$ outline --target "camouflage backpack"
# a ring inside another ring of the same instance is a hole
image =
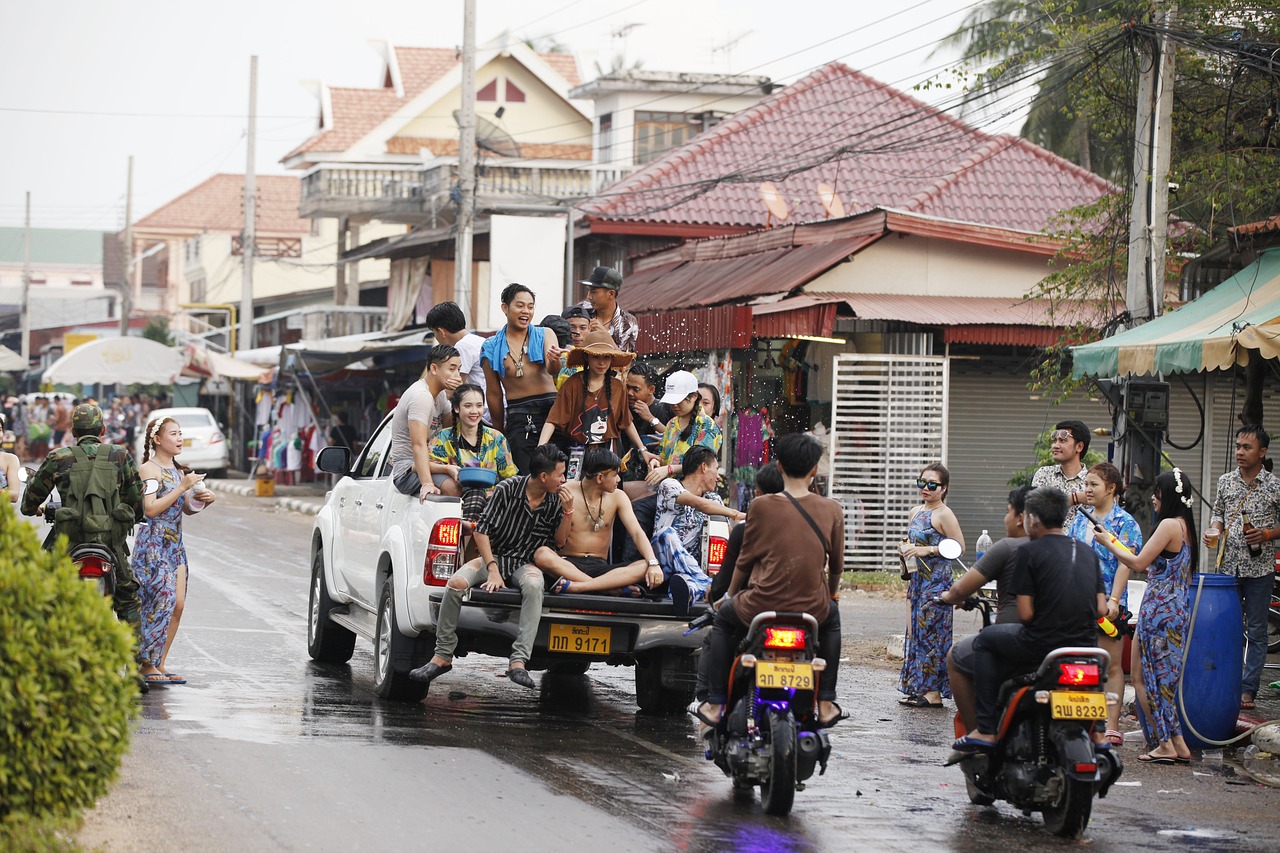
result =
[[[72,545],[89,543],[112,544],[117,530],[123,525],[133,522],[133,510],[121,501],[119,493],[119,468],[110,459],[110,447],[98,445],[99,453],[90,452],[86,447],[78,445],[69,448],[75,460],[68,472],[68,488],[61,494],[62,504],[55,512],[54,535],[66,535]]]

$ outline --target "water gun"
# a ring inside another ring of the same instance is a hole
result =
[[[1089,510],[1082,505],[1079,510],[1090,522],[1094,526],[1097,533],[1102,536],[1107,538],[1111,543],[1117,546],[1123,551],[1133,557],[1133,552],[1111,532],[1105,528]]]

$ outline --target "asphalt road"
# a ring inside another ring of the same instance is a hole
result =
[[[87,814],[79,840],[88,848],[107,850],[341,850],[394,849],[689,851],[991,850],[1064,845],[1006,804],[984,809],[968,804],[960,771],[941,767],[951,735],[951,712],[898,708],[896,664],[885,657],[886,638],[904,624],[905,603],[863,594],[844,596],[845,645],[839,701],[855,718],[835,729],[828,775],[812,779],[786,820],[763,816],[758,799],[734,800],[727,780],[702,757],[691,718],[639,716],[634,707],[630,669],[594,666],[585,678],[542,676],[537,692],[506,683],[503,660],[468,656],[418,706],[383,702],[370,695],[372,664],[369,646],[361,642],[349,667],[310,663],[305,646],[310,518],[254,499],[224,495],[219,504],[187,522],[186,539],[192,571],[187,610],[169,665],[190,681],[143,696],[131,752],[111,793]],[[1097,802],[1087,836],[1093,850],[1272,849],[1280,832],[1280,791],[1252,783],[1233,762],[1210,756],[1188,768],[1140,766],[1126,745],[1126,775],[1107,799]],[[957,635],[975,630],[972,614],[959,614]],[[1262,710],[1280,711],[1280,702],[1268,700]]]

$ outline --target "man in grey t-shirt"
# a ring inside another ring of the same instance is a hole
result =
[[[417,494],[420,502],[428,495],[440,492],[431,478],[432,469],[429,454],[430,443],[441,427],[449,424],[451,411],[447,394],[462,383],[460,356],[456,348],[441,343],[429,351],[427,367],[421,378],[407,389],[401,397],[392,416],[390,455],[394,484],[401,493],[409,495]]]
[[[997,608],[996,623],[1018,623],[1016,596],[1013,591],[1013,557],[1019,547],[1030,540],[1023,525],[1026,496],[1032,489],[1028,486],[1020,486],[1009,493],[1007,510],[1004,520],[1006,537],[995,544],[960,578],[940,598],[945,604],[960,605],[988,581],[995,580],[997,585]],[[954,701],[968,732],[976,727],[974,702],[972,645],[976,635],[970,635],[954,643],[949,651],[947,665]]]

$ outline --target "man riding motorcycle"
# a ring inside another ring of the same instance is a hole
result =
[[[1062,534],[1068,507],[1066,495],[1051,487],[1039,487],[1025,496],[1024,524],[1031,541],[1015,550],[1013,591],[1017,596],[1019,623],[998,623],[982,630],[972,645],[977,728],[957,740],[952,748],[962,753],[990,749],[995,745],[999,711],[997,701],[1001,683],[1014,675],[1034,669],[1052,649],[1065,646],[1088,647],[1096,645],[1096,620],[1107,612],[1106,597],[1097,558],[1091,548]]]
[[[76,444],[52,450],[28,483],[21,504],[22,514],[35,516],[56,487],[65,505],[57,511],[51,530],[43,545],[51,551],[59,534],[68,536],[68,549],[91,542],[109,547],[114,555],[114,580],[113,607],[118,618],[132,627],[136,636],[142,633],[138,585],[129,564],[127,538],[134,526],[144,518],[143,486],[135,464],[126,447],[101,443],[105,431],[103,414],[97,405],[81,404],[73,410],[71,422]],[[89,500],[89,491],[105,502],[105,518],[94,520],[93,530],[87,533],[77,508]],[[110,481],[113,474],[100,465],[103,461],[114,468],[114,482]]]

